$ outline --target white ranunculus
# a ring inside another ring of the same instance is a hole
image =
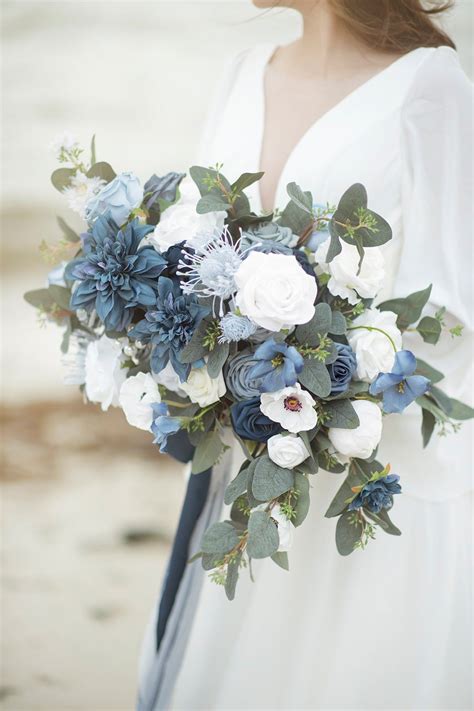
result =
[[[153,413],[152,404],[161,402],[161,398],[157,384],[150,373],[145,373],[141,372],[136,375],[130,377],[125,380],[121,387],[119,397],[119,403],[123,410],[126,418],[129,424],[140,429],[149,431],[153,420]]]
[[[219,400],[226,392],[226,387],[222,371],[217,378],[211,378],[205,366],[204,366],[200,368],[192,368],[186,382],[181,383],[181,387],[192,401],[196,403],[201,407],[205,407]]]
[[[226,215],[226,211],[221,211],[198,214],[196,210],[196,205],[200,197],[198,190],[193,181],[183,180],[179,187],[180,195],[178,202],[166,209],[152,235],[148,238],[148,242],[154,246],[157,251],[164,252],[170,247],[184,241],[193,247],[193,239],[201,240],[203,233],[212,236],[222,231]]]
[[[317,287],[315,279],[304,271],[293,255],[273,254],[252,251],[242,263],[234,277],[238,288],[236,303],[242,313],[258,325],[271,331],[277,331],[294,325],[307,323],[314,314],[314,303],[317,293]]]
[[[170,360],[165,367],[157,374],[153,374],[155,381],[159,384],[164,386],[168,390],[175,393],[184,398],[186,394],[182,388],[180,379],[173,367]]]
[[[285,430],[292,433],[296,433],[309,430],[316,426],[317,422],[317,414],[314,408],[315,401],[307,391],[302,390],[300,385],[297,382],[294,386],[286,387],[275,392],[262,394],[260,408],[263,413],[273,421],[280,423]]]
[[[126,377],[127,369],[122,367],[122,349],[120,343],[104,335],[97,340],[91,342],[88,346],[85,361],[85,390],[87,398],[92,402],[100,403],[102,410],[106,410],[111,406],[118,406],[120,388]]]
[[[282,513],[280,505],[273,506],[270,513],[271,518],[276,521],[278,530],[279,542],[278,552],[286,552],[290,550],[293,540],[294,527],[290,520]],[[267,503],[256,506],[253,511],[267,511]]]
[[[350,326],[355,327],[363,327],[348,331],[348,341],[356,355],[357,361],[357,372],[358,378],[366,382],[372,382],[380,372],[390,372],[393,366],[395,353],[392,343],[385,333],[392,339],[398,351],[402,346],[402,336],[396,324],[397,315],[390,311],[380,311],[374,307],[367,310],[354,320]],[[380,330],[370,330],[375,328]]]
[[[302,439],[294,434],[284,435],[278,434],[269,438],[267,442],[268,456],[274,463],[283,468],[292,469],[308,458],[309,454]]]
[[[356,304],[360,298],[374,298],[382,287],[385,277],[384,258],[381,250],[377,247],[366,248],[360,272],[358,273],[360,255],[355,247],[341,240],[342,251],[329,263],[325,263],[329,243],[325,242],[318,248],[315,254],[316,260],[325,272],[329,274],[328,290],[334,295],[346,299],[352,304]]]
[[[359,418],[359,426],[353,429],[337,428],[329,428],[328,432],[328,436],[332,444],[337,452],[348,457],[354,457],[365,459],[370,456],[379,443],[382,435],[382,414],[378,405],[370,401],[364,400],[355,400],[352,404]]]

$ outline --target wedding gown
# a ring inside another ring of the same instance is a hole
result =
[[[419,411],[414,405],[403,414],[387,417],[378,458],[400,475],[404,493],[397,499],[391,516],[404,535],[395,538],[380,531],[366,549],[341,558],[334,545],[335,520],[323,517],[344,476],[321,471],[311,479],[311,510],[304,524],[296,530],[287,573],[268,560],[254,562],[255,584],[242,570],[234,602],[227,601],[223,589],[205,579],[174,691],[172,709],[467,709],[471,707],[470,580],[471,479],[470,471],[472,431],[466,422],[458,434],[433,438],[427,449],[422,450]],[[423,48],[410,52],[361,86],[313,124],[291,152],[279,181],[275,204],[282,208],[287,203],[286,186],[291,180],[312,191],[314,201],[336,203],[346,188],[357,181],[367,186],[369,206],[391,222],[394,240],[384,247],[387,273],[383,296],[405,296],[433,282],[431,309],[447,306],[446,325],[465,324],[463,340],[445,336],[435,349],[410,333],[403,343],[447,375],[444,385],[452,397],[470,401],[471,343],[469,339],[472,219],[470,210],[471,132],[471,86],[460,68],[456,53],[448,48]],[[206,130],[201,155],[202,165],[224,163],[223,173],[233,181],[243,171],[258,171],[264,121],[264,71],[275,47],[266,44],[239,55],[225,76]],[[236,447],[228,455],[232,478],[241,460]],[[255,212],[261,210],[257,184],[248,190]]]

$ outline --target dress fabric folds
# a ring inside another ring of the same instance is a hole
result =
[[[335,521],[323,516],[341,482],[341,476],[321,471],[311,479],[311,510],[304,524],[295,531],[288,574],[269,560],[256,561],[254,584],[242,570],[234,602],[227,601],[222,589],[205,578],[194,617],[166,707],[186,711],[197,709],[468,709],[472,707],[470,677],[472,668],[470,567],[472,522],[471,425],[466,421],[458,434],[434,438],[427,449],[422,449],[420,411],[413,405],[403,414],[384,418],[384,435],[378,458],[400,475],[404,493],[397,500],[391,517],[403,532],[399,538],[379,533],[366,549],[341,558],[334,543]],[[463,339],[444,334],[436,349],[409,333],[403,344],[447,376],[441,384],[453,397],[470,402],[472,390],[472,89],[453,49],[420,48],[405,55],[349,95],[314,124],[295,146],[281,174],[275,202],[280,209],[287,203],[286,186],[291,180],[312,191],[316,203],[336,203],[346,188],[357,181],[366,185],[370,207],[391,222],[394,240],[384,246],[387,276],[380,300],[417,291],[433,283],[430,311],[446,306],[446,326],[464,325]],[[202,165],[224,163],[223,172],[231,181],[244,171],[258,171],[264,121],[264,71],[276,47],[261,45],[238,56],[224,77],[206,127],[200,156]],[[257,183],[247,191],[256,211],[261,210]],[[232,477],[241,461],[234,452]]]

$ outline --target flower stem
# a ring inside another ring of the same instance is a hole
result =
[[[354,326],[348,327],[347,331],[348,330],[352,330],[363,329],[370,331],[376,331],[381,333],[387,337],[387,338],[390,342],[395,353],[396,351],[397,353],[397,348],[393,340],[389,334],[385,331],[379,328],[371,326],[360,325],[358,326]]]

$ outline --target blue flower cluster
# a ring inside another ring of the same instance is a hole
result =
[[[155,303],[158,286],[158,277],[167,265],[165,259],[150,246],[140,246],[143,239],[153,228],[147,225],[143,225],[136,219],[120,229],[111,217],[97,217],[90,231],[83,237],[83,256],[69,263],[65,275],[67,280],[80,282],[71,294],[71,310],[84,309],[90,312],[95,308],[98,316],[108,331],[122,331],[132,322],[133,310],[136,306],[149,307]]]
[[[179,359],[180,352],[189,341],[194,331],[204,316],[209,313],[209,309],[200,305],[196,296],[183,294],[178,284],[170,278],[162,276],[158,281],[158,293],[153,306],[145,313],[145,317],[128,333],[129,337],[145,343],[154,344],[151,356],[151,365],[153,372],[158,373],[170,362],[183,383],[189,374],[192,364],[183,364]]]
[[[383,509],[390,509],[393,504],[393,495],[401,494],[401,487],[399,483],[399,476],[394,474],[390,474],[373,481],[367,483],[348,506],[348,511],[357,510],[362,507],[366,508],[373,513],[378,513]]]

